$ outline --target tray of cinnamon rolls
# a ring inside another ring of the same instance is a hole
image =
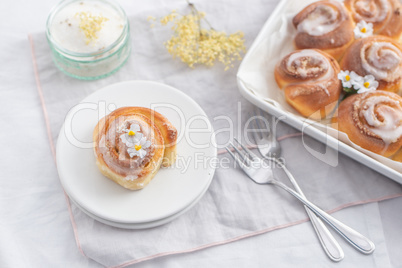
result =
[[[396,181],[402,184],[402,16],[402,2],[398,0],[352,0],[338,1],[334,0],[312,1],[282,0],[267,21],[243,60],[237,75],[239,90],[246,99],[301,131]]]

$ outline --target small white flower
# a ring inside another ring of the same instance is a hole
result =
[[[148,139],[148,142],[145,137],[142,137],[139,142],[132,147],[128,148],[127,151],[131,158],[135,156],[140,156],[138,157],[143,158],[145,157],[147,153],[145,149],[148,149],[146,148],[150,147],[151,143]]]
[[[139,132],[140,130],[140,126],[137,124],[131,124],[130,129],[125,129],[123,130],[125,133],[121,135],[120,136],[121,141],[128,147],[132,147],[137,143],[140,141],[143,136],[143,134]]]
[[[376,78],[372,75],[365,75],[367,76],[363,77],[362,81],[357,82],[353,83],[353,86],[356,91],[357,89],[357,93],[360,94],[365,92],[372,91],[376,90],[379,84],[379,82],[374,79]]]
[[[342,81],[342,86],[345,88],[352,88],[353,84],[353,83],[362,81],[363,79],[362,77],[357,74],[353,71],[349,72],[351,71],[345,70],[347,71],[340,71],[340,73],[338,73],[338,79]]]
[[[354,29],[354,34],[356,39],[367,37],[373,35],[373,25],[372,23],[368,23],[363,20],[359,22]]]

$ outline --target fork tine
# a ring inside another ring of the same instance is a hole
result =
[[[250,150],[242,144],[235,138],[233,139],[235,140],[237,144],[239,144],[244,151],[249,155],[252,160],[258,159],[258,157]]]
[[[271,131],[270,124],[269,120],[262,115],[258,115],[256,119],[257,119],[256,121],[261,130],[266,130],[269,135]],[[262,122],[260,123],[264,125],[262,126],[260,126],[258,122]]]
[[[235,145],[232,143],[230,143],[230,144],[238,154],[241,158],[242,162],[248,165],[250,165],[250,160],[247,154],[239,150],[237,146],[233,146]]]
[[[252,133],[252,135],[255,141],[259,140],[260,139],[261,139],[255,130],[259,128],[256,126],[255,119],[256,116],[255,109],[254,109],[253,113],[250,113],[249,111],[249,119],[248,123],[249,121],[249,127],[250,125],[253,130]],[[250,127],[247,128],[250,129]]]
[[[263,118],[267,117],[265,115],[271,116],[270,115],[270,114],[265,112],[265,111],[262,110],[258,108],[257,110],[258,116],[262,117]]]
[[[270,114],[266,112],[261,110],[260,108],[259,110],[259,116],[260,114],[261,118],[264,118],[266,125],[267,128],[270,134],[272,131],[272,123],[273,115]]]
[[[227,151],[239,165],[242,169],[246,168],[247,166],[240,160],[239,156],[234,154],[229,148],[228,146],[224,148],[227,150]],[[232,146],[235,148],[233,145]]]
[[[252,134],[255,141],[259,140],[263,138],[261,133],[259,133],[261,132],[257,130],[261,129],[257,125],[255,121],[257,120],[256,116],[254,116],[251,121],[251,124],[253,129]]]
[[[271,133],[270,124],[268,120],[259,112],[259,115],[255,114],[253,121],[256,121],[251,123],[253,123],[253,127],[254,129],[258,129],[258,131],[253,131],[253,133],[257,134],[258,132],[259,138],[259,139],[263,139],[264,137],[263,131],[268,133],[265,136],[269,136]],[[265,126],[260,125],[260,123],[264,125]],[[255,128],[255,125],[257,125],[257,128]],[[254,138],[256,138],[255,136]]]
[[[254,122],[257,126],[257,129],[261,130],[261,127],[259,123],[259,118],[261,115],[261,113],[259,109],[258,109],[254,111]],[[262,138],[261,134],[260,137]]]

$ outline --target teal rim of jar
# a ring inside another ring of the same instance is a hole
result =
[[[58,69],[68,76],[84,80],[94,80],[106,77],[118,71],[127,61],[131,53],[130,30],[129,22],[126,14],[124,10],[117,2],[108,0],[63,0],[54,7],[53,7],[48,16],[46,23],[46,37],[52,52],[52,58]],[[118,13],[122,15],[125,22],[121,35],[114,42],[104,49],[98,52],[84,53],[75,52],[64,48],[55,42],[50,32],[50,27],[53,19],[57,12],[69,4],[76,2],[86,2],[84,1],[103,2],[115,9]],[[57,53],[59,57],[65,58],[68,61],[75,63],[80,63],[87,64],[100,62],[109,59],[126,47],[128,45],[128,55],[121,64],[109,72],[96,76],[80,76],[69,72],[57,63],[54,55]],[[117,49],[108,55],[107,54],[113,49]],[[100,57],[94,59],[84,59],[87,58],[93,58],[95,57]],[[107,55],[107,56],[101,57],[103,55]]]

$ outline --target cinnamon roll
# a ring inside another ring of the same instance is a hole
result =
[[[97,165],[102,174],[115,182],[128,189],[133,190],[141,189],[147,185],[156,174],[162,165],[167,166],[172,164],[176,158],[176,145],[177,131],[173,125],[163,116],[155,111],[141,107],[123,107],[116,110],[100,120],[94,130],[93,135],[93,139],[95,143],[94,151]]]
[[[346,52],[341,62],[341,69],[346,70],[353,71],[362,76],[372,74],[379,83],[378,89],[397,93],[402,86],[402,45],[390,38],[382,36],[371,36],[355,41]]]
[[[343,4],[337,1],[327,0],[325,1],[319,1],[311,4],[305,8],[293,18],[293,24],[297,30],[297,33],[295,39],[295,45],[297,49],[316,48],[321,50],[333,56],[335,59],[340,60],[346,49],[354,40],[354,23],[349,13],[346,9]]]
[[[397,0],[345,0],[344,3],[346,7],[352,15],[353,20],[357,23],[361,21],[373,24],[373,30],[375,34],[383,35],[391,37],[396,39],[400,39],[402,32],[402,4]]]
[[[275,69],[275,78],[279,87],[284,90],[286,101],[302,115],[314,119],[320,119],[326,117],[335,107],[342,90],[341,81],[336,77],[340,70],[338,63],[334,58],[327,54],[318,50],[307,49],[293,52],[284,57],[277,65]]]
[[[377,90],[368,92],[361,94],[355,94],[342,101],[339,106],[337,116],[332,119],[333,126],[339,130],[347,134],[350,140],[363,148],[386,157],[394,155],[402,146],[402,98],[395,93]]]
[[[402,162],[402,149],[400,149],[392,158],[392,160],[399,162]]]

